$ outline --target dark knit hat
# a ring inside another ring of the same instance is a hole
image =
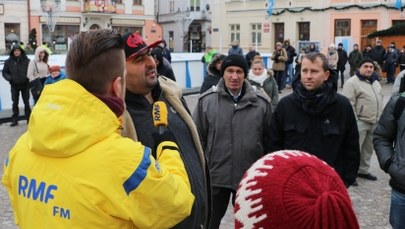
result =
[[[373,60],[369,58],[364,58],[360,61],[359,66],[360,67],[365,63],[371,63],[374,67],[375,69],[375,65]]]
[[[347,190],[341,179],[334,169],[316,157],[301,151],[289,150],[283,150],[266,155],[253,164],[246,172],[239,185],[235,202],[235,228],[246,228],[250,229],[257,228],[290,229],[325,228],[346,229],[358,229],[359,225]]]
[[[150,48],[153,48],[159,45],[162,41],[162,40],[157,41],[149,45],[146,44],[146,43],[139,33],[135,32],[133,33],[128,33],[126,34],[122,37],[125,45],[124,51],[125,49],[125,54],[126,60],[129,60],[135,57],[139,54],[142,54],[145,50],[149,51]]]
[[[343,44],[342,43],[338,43],[338,46],[342,46],[343,48]]]
[[[235,54],[233,54],[228,56],[224,59],[223,60],[221,65],[221,69],[220,76],[222,77],[226,69],[227,68],[231,66],[235,66],[239,67],[243,69],[245,74],[245,78],[246,78],[249,71],[249,69],[248,64],[246,60],[243,56]]]

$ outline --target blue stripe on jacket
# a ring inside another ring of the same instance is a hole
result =
[[[136,189],[145,178],[147,174],[147,170],[149,167],[151,163],[150,157],[151,149],[147,147],[145,147],[142,160],[140,164],[136,169],[132,175],[125,181],[123,185],[128,196],[131,191],[132,191]]]

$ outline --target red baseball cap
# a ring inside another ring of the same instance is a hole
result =
[[[151,44],[147,45],[146,43],[140,34],[136,32],[132,32],[134,33],[128,33],[123,36],[123,39],[125,47],[124,50],[125,50],[125,54],[126,60],[129,60],[137,56],[137,55],[142,54],[147,50],[147,53],[151,47],[152,48],[158,46],[161,42],[162,44],[163,40],[159,40]]]

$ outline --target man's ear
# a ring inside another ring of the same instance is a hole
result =
[[[329,79],[330,75],[330,71],[328,70],[329,71],[325,71],[325,81],[327,81]]]
[[[122,97],[123,89],[124,91],[123,85],[124,85],[122,81],[123,80],[122,77],[118,77],[113,81],[112,88],[112,94],[117,97],[120,98]]]

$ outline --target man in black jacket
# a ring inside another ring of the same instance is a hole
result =
[[[360,153],[359,146],[359,136],[354,112],[348,99],[336,92],[332,81],[331,71],[334,75],[335,72],[329,70],[327,60],[324,54],[312,52],[307,54],[302,61],[302,66],[299,81],[295,82],[293,93],[281,99],[273,115],[270,128],[269,145],[269,152],[272,152],[284,149],[302,150],[318,157],[323,160],[335,169],[340,176],[347,187],[354,184],[359,166]]]
[[[338,44],[338,50],[337,48],[338,54],[338,60],[337,67],[338,75],[340,72],[341,80],[341,88],[343,88],[344,80],[344,72],[346,68],[345,67],[347,63],[348,59],[348,56],[346,51],[344,50],[342,42]]]
[[[24,104],[25,114],[26,119],[28,120],[31,112],[31,109],[29,103],[29,80],[27,76],[28,65],[30,61],[26,55],[23,48],[21,48],[18,44],[14,44],[10,52],[10,57],[5,61],[2,73],[3,77],[9,82],[11,86],[12,102],[12,121],[10,125],[12,127],[18,125],[19,111],[19,95],[21,91],[21,93]]]

